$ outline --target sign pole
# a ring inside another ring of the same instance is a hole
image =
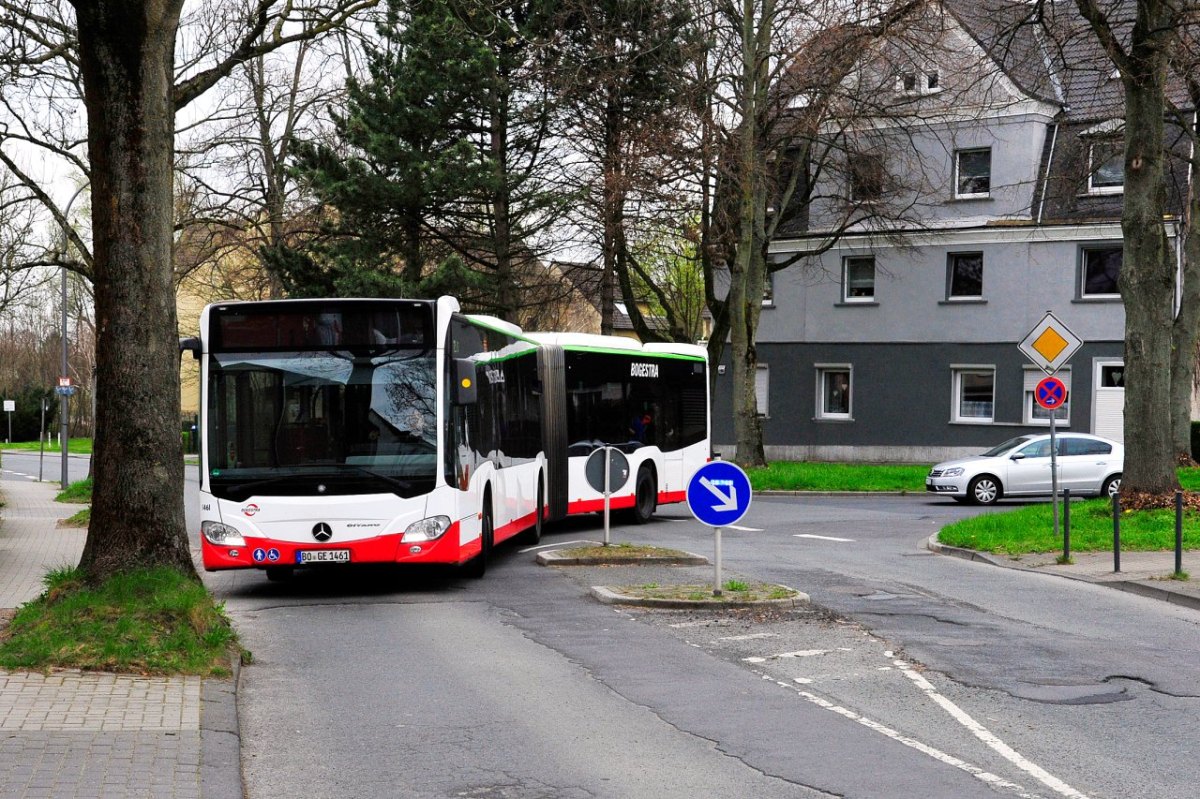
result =
[[[721,534],[722,528],[718,526],[714,528],[715,534],[715,578],[713,594],[716,598],[722,595],[721,582],[721,567],[722,563]]]
[[[43,479],[43,469],[46,435],[45,425],[46,405],[46,400],[44,396],[40,401],[41,407],[41,419],[39,433],[39,475],[38,480],[40,483]]]
[[[604,449],[604,540],[603,544],[605,547],[609,546],[610,540],[610,498],[611,494],[610,490],[611,486],[610,482],[611,466],[611,448],[606,446]]]
[[[1059,535],[1059,487],[1057,457],[1056,428],[1056,418],[1057,410],[1052,408],[1049,412],[1050,446],[1051,447],[1050,458],[1052,476],[1052,500],[1053,534],[1056,540]]]

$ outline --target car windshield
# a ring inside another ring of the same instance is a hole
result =
[[[981,454],[984,457],[993,457],[1001,455],[1014,448],[1030,440],[1035,437],[1031,435],[1024,435],[1012,438]]]

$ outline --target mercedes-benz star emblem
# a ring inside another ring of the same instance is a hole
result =
[[[313,537],[319,542],[325,542],[331,539],[333,532],[331,528],[327,523],[323,522],[316,524],[312,530]]]

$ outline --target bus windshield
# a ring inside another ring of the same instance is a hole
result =
[[[434,352],[429,349],[395,349],[375,354],[365,350],[210,352],[208,379],[208,468],[213,495],[239,502],[256,495],[321,496],[388,492],[409,498],[431,491],[438,471]]]

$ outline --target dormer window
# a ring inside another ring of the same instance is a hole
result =
[[[904,71],[899,75],[897,87],[898,93],[909,95],[918,95],[935,93],[941,90],[939,72],[936,70],[922,71]]]
[[[1124,149],[1122,140],[1110,139],[1094,140],[1089,146],[1088,154],[1089,160],[1088,194],[1111,194],[1123,192],[1124,178]]]

